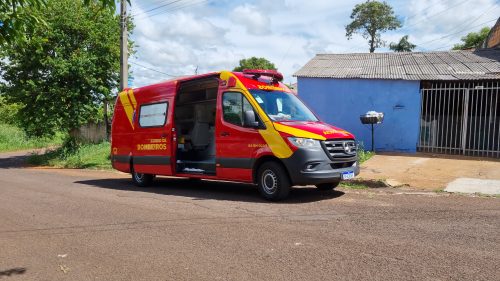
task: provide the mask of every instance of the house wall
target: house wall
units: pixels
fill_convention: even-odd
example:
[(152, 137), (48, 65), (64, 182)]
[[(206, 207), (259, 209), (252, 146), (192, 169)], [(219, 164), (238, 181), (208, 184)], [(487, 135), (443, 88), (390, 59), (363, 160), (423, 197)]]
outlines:
[(491, 48), (500, 47), (500, 18), (492, 28), (486, 40), (485, 45), (486, 48)]
[(416, 152), (419, 130), (420, 106), (420, 81), (387, 80), (353, 79), (309, 78), (298, 77), (299, 97), (324, 121), (349, 131), (355, 135), (358, 141), (363, 142), (365, 149), (371, 149), (371, 133), (370, 126), (361, 124), (359, 116), (371, 110), (385, 113), (384, 122), (375, 126), (375, 149), (381, 151)]

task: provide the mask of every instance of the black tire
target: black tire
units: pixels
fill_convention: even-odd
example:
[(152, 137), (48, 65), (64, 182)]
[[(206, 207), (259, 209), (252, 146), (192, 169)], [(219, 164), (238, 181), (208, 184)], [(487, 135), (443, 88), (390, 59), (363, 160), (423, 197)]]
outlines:
[(325, 191), (332, 190), (337, 187), (340, 183), (340, 180), (337, 180), (337, 181), (329, 183), (325, 183), (319, 184), (316, 185), (317, 189), (320, 190)]
[(135, 172), (133, 168), (132, 170), (132, 179), (135, 184), (136, 185), (140, 187), (146, 187), (151, 185), (155, 177), (155, 175), (151, 174), (147, 174), (139, 173)]
[(199, 178), (188, 178), (187, 181), (188, 184), (193, 185), (197, 185), (201, 183), (203, 181)]
[(260, 166), (258, 170), (257, 177), (258, 188), (260, 193), (266, 200), (277, 201), (281, 200), (287, 197), (290, 191), (291, 187), (290, 180), (287, 173), (285, 169), (281, 164), (274, 162), (266, 162)]

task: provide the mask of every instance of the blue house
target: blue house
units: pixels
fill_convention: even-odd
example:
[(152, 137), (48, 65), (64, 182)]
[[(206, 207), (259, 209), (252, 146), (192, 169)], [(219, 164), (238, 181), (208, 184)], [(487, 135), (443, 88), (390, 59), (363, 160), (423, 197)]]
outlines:
[(321, 119), (354, 133), (357, 139), (364, 144), (365, 149), (371, 149), (371, 127), (361, 124), (359, 117), (369, 111), (384, 112), (384, 119), (382, 124), (375, 125), (375, 150), (380, 151), (407, 152), (413, 153), (417, 151), (484, 156), (500, 157), (500, 49), (494, 48), (475, 51), (461, 51), (414, 53), (370, 53), (348, 54), (319, 54), (293, 75), (297, 77), (299, 97), (314, 110)]

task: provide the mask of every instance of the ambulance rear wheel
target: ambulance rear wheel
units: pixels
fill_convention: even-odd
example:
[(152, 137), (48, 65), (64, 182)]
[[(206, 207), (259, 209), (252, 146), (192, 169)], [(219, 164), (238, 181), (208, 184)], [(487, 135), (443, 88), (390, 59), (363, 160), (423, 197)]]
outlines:
[(281, 200), (287, 197), (289, 193), (291, 188), (291, 184), (287, 173), (284, 167), (278, 163), (274, 162), (266, 162), (260, 166), (257, 174), (258, 178), (258, 186), (260, 194), (267, 200), (276, 201)]
[(150, 186), (153, 181), (155, 177), (155, 175), (150, 174), (138, 173), (134, 171), (132, 171), (132, 177), (133, 181), (137, 186), (142, 187)]
[(316, 186), (318, 190), (326, 191), (331, 190), (332, 190), (337, 187), (340, 184), (340, 180), (330, 183), (326, 183), (318, 184)]

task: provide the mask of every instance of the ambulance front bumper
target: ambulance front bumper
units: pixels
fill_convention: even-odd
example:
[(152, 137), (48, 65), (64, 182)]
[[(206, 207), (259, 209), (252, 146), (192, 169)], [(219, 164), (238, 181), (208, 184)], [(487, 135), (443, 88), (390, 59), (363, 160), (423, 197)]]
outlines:
[(289, 173), (293, 185), (312, 185), (324, 183), (330, 183), (342, 180), (342, 175), (353, 173), (357, 176), (360, 172), (357, 155), (342, 159), (332, 159), (328, 157), (323, 149), (298, 149), (293, 153), (291, 157), (282, 160)]

